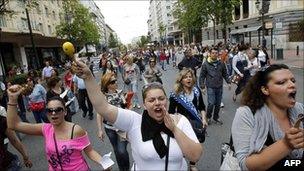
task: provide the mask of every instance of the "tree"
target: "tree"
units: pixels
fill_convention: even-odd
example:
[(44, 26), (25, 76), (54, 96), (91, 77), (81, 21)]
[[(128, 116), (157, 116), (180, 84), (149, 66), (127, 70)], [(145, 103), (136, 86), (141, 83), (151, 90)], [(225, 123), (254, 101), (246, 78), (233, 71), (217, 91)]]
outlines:
[(159, 31), (160, 36), (161, 40), (161, 44), (163, 44), (163, 39), (164, 33), (166, 30), (165, 26), (161, 23), (159, 23), (158, 31)]
[(144, 48), (150, 41), (149, 37), (147, 36), (141, 36), (139, 41), (136, 42), (137, 46), (141, 48)]
[(100, 36), (99, 33), (97, 25), (94, 23), (88, 9), (86, 8), (76, 0), (64, 0), (66, 1), (62, 1), (63, 5), (64, 12), (66, 19), (66, 20), (56, 27), (56, 31), (58, 36), (62, 38), (66, 38), (70, 41), (76, 44), (80, 45), (95, 44), (99, 43)]
[(109, 48), (114, 48), (118, 46), (118, 41), (111, 32), (110, 34), (108, 43), (109, 45), (108, 44)]
[(187, 30), (189, 35), (191, 31), (201, 31), (202, 26), (207, 26), (209, 20), (213, 21), (213, 25), (214, 45), (215, 43), (215, 25), (222, 25), (222, 29), (224, 30), (224, 38), (226, 42), (226, 26), (232, 23), (232, 14), (234, 7), (240, 5), (241, 1), (239, 0), (179, 0), (175, 7), (174, 14), (178, 20), (179, 25), (184, 31)]

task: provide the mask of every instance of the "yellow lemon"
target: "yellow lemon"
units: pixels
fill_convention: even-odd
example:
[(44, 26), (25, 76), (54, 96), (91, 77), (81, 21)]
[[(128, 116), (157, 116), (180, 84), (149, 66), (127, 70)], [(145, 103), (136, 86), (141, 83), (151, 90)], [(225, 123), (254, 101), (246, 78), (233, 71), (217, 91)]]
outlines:
[(72, 56), (75, 52), (75, 50), (73, 44), (70, 42), (65, 42), (62, 46), (63, 50), (65, 53), (66, 54), (69, 56)]

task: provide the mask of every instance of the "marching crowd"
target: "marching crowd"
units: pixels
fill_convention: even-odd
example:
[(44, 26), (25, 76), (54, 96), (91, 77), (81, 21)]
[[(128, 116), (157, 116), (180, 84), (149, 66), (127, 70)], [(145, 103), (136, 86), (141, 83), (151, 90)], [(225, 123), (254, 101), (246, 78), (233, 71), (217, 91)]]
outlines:
[[(231, 131), (232, 144), (240, 169), (245, 170), (262, 170), (282, 168), (286, 159), (304, 159), (304, 137), (303, 125), (295, 126), (297, 119), (301, 117), (304, 110), (302, 104), (295, 101), (296, 92), (295, 79), (289, 68), (283, 64), (271, 64), (266, 49), (262, 47), (253, 48), (246, 44), (231, 46), (220, 43), (210, 47), (203, 47), (199, 44), (193, 44), (182, 46), (154, 47), (144, 50), (135, 50), (119, 56), (106, 52), (100, 55), (99, 67), (101, 75), (100, 81), (96, 82), (91, 61), (79, 59), (75, 62), (68, 62), (65, 66), (65, 72), (61, 75), (47, 60), (40, 76), (36, 71), (30, 71), (26, 80), (26, 86), (14, 85), (9, 82), (0, 86), (5, 92), (1, 100), (1, 132), (0, 169), (20, 170), (19, 158), (7, 150), (4, 141), (6, 137), (22, 156), (26, 167), (31, 167), (32, 164), (25, 148), (16, 136), (15, 131), (30, 135), (44, 136), (45, 153), (47, 157), (49, 170), (91, 170), (84, 157), (84, 153), (89, 159), (101, 165), (101, 169), (112, 169), (104, 164), (106, 159), (93, 149), (86, 130), (73, 121), (73, 116), (78, 112), (76, 108), (78, 102), (82, 117), (92, 120), (96, 118), (99, 139), (103, 139), (106, 133), (113, 148), (119, 170), (199, 170), (196, 165), (203, 154), (203, 146), (206, 136), (206, 128), (211, 124), (223, 125), (219, 112), (224, 105), (222, 101), (224, 81), (228, 84), (229, 91), (232, 83), (238, 85), (231, 98), (235, 102), (240, 94), (242, 107), (237, 108)], [(177, 72), (175, 81), (169, 94), (164, 91), (162, 78), (169, 65), (173, 65)], [(29, 111), (33, 113), (36, 123), (29, 123), (25, 113)], [(134, 161), (130, 161), (127, 147), (129, 143), (131, 147), (131, 153)], [(123, 90), (118, 89), (118, 82), (121, 78), (123, 82)], [(139, 89), (139, 81), (144, 81), (144, 87)], [(206, 106), (203, 98), (206, 93), (207, 99)], [(143, 109), (142, 113), (138, 114), (139, 109)], [(138, 99), (141, 94), (143, 102)]]

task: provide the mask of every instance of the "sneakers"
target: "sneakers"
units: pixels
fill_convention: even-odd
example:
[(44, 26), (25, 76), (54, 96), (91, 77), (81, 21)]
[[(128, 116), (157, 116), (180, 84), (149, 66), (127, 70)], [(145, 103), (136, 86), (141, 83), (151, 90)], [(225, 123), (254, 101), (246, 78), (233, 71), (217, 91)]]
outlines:
[(91, 120), (93, 120), (93, 115), (90, 115), (89, 118)]
[(223, 122), (219, 119), (213, 121), (216, 123), (214, 124), (223, 125)]
[(223, 108), (224, 108), (224, 104), (225, 103), (221, 102), (220, 107)]
[(209, 125), (213, 124), (212, 123), (212, 120), (211, 119), (207, 119), (208, 126)]
[(86, 112), (83, 112), (82, 117), (85, 118), (87, 114)]

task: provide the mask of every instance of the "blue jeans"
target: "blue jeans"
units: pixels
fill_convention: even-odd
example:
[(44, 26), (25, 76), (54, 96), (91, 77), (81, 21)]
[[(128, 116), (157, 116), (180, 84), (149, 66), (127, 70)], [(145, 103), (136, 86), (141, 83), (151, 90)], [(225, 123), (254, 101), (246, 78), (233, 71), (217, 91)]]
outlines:
[(105, 131), (113, 147), (114, 151), (118, 166), (120, 171), (128, 171), (129, 169), (130, 162), (129, 161), (129, 155), (127, 150), (127, 146), (128, 142), (126, 141), (121, 141), (120, 137), (119, 136), (115, 130), (105, 128)]
[(166, 65), (165, 60), (162, 60), (160, 61), (162, 69), (165, 70), (166, 70)]
[(221, 104), (222, 97), (223, 87), (217, 88), (208, 88), (207, 86), (207, 96), (208, 98), (207, 117), (209, 120), (212, 116), (212, 112), (213, 114), (213, 119), (215, 120), (219, 119), (220, 104)]
[(41, 110), (43, 111), (32, 111), (33, 114), (35, 119), (36, 123), (42, 123), (42, 121), (46, 123), (50, 123), (49, 122), (46, 115), (46, 110)]

